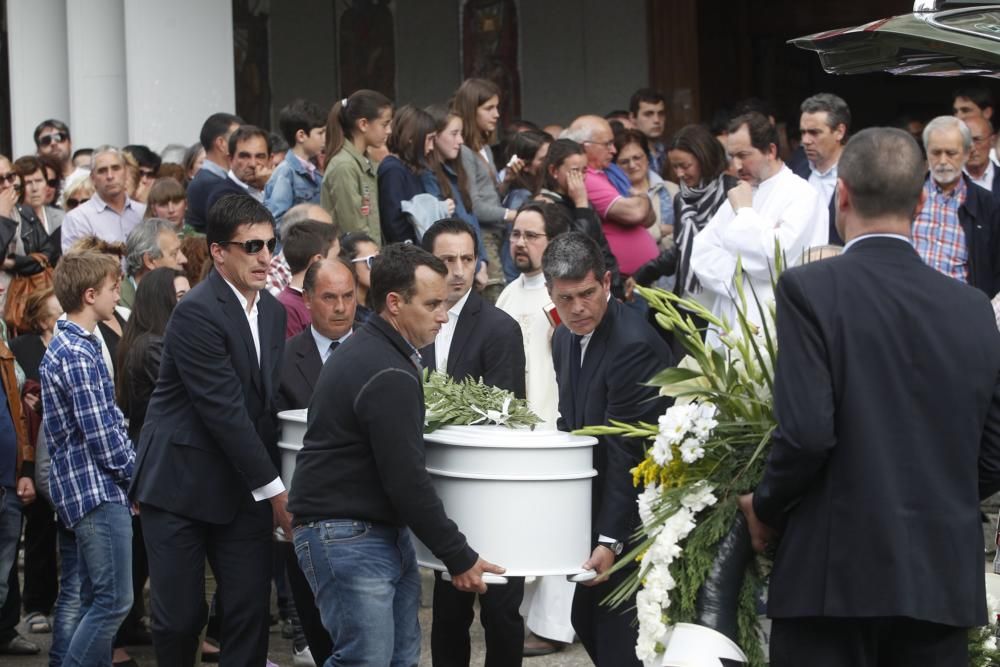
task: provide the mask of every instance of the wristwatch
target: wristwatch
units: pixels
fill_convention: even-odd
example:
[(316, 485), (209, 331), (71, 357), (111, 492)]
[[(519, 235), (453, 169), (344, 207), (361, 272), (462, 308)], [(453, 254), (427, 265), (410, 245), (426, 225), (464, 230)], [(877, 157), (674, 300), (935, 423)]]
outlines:
[(612, 551), (615, 556), (620, 556), (624, 548), (624, 543), (621, 541), (609, 539), (598, 539), (598, 545), (607, 548)]

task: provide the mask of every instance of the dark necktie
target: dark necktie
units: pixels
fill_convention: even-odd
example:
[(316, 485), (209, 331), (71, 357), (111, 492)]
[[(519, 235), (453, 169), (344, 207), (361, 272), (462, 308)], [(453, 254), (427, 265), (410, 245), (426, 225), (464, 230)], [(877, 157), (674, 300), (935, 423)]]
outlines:
[(338, 341), (334, 341), (330, 343), (328, 350), (327, 360), (329, 360), (332, 355), (337, 348), (341, 343)]
[(570, 348), (570, 374), (571, 384), (574, 389), (578, 387), (581, 365), (582, 350), (581, 345), (582, 336), (571, 333)]

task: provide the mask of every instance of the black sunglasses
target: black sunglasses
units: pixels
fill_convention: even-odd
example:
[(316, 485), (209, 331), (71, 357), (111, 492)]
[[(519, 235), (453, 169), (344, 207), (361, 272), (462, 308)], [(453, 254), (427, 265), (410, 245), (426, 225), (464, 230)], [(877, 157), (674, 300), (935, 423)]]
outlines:
[(9, 184), (14, 184), (17, 180), (17, 175), (13, 173), (9, 173), (5, 175), (0, 175), (0, 181), (3, 181)]
[(236, 241), (221, 242), (220, 245), (236, 245), (241, 247), (248, 255), (255, 255), (261, 252), (265, 246), (272, 255), (277, 245), (277, 239), (273, 237), (266, 241), (259, 239), (254, 239), (242, 242)]
[(69, 139), (68, 135), (58, 132), (47, 134), (39, 137), (38, 145), (42, 147), (46, 147), (50, 145), (54, 142), (60, 143)]
[(74, 208), (80, 205), (89, 201), (89, 198), (80, 198), (82, 199), (74, 198), (70, 198), (66, 200), (67, 207)]

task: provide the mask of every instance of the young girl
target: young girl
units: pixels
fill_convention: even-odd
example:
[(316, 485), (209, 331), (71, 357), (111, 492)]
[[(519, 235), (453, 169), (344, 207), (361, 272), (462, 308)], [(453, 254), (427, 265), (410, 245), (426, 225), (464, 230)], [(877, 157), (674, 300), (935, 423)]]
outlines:
[(320, 203), (344, 232), (364, 232), (378, 245), (382, 244), (379, 214), (376, 171), (366, 153), (369, 148), (382, 148), (391, 132), (392, 104), (388, 98), (375, 91), (362, 89), (336, 103), (331, 109), (327, 124), (326, 167), (322, 183)]
[(476, 231), (481, 264), (477, 269), (476, 282), (481, 287), (487, 284), (487, 256), (484, 249), (484, 241), (477, 217), (472, 211), (472, 199), (469, 189), (469, 181), (462, 161), (459, 157), (463, 146), (462, 119), (454, 112), (441, 105), (435, 105), (425, 109), (435, 121), (434, 147), (429, 156), (429, 168), (420, 175), (426, 192), (444, 200), (454, 201), (453, 215), (469, 223)]
[(513, 221), (517, 211), (504, 207), (501, 203), (502, 194), (506, 192), (511, 180), (518, 175), (523, 165), (521, 159), (516, 159), (507, 165), (507, 177), (503, 183), (497, 184), (497, 172), (490, 145), (496, 142), (496, 133), (499, 117), (499, 88), (491, 81), (480, 79), (468, 79), (456, 91), (453, 103), (454, 112), (462, 119), (464, 145), (461, 150), (462, 164), (469, 177), (469, 189), (472, 200), (472, 210), (482, 227), (482, 238), (488, 260), (489, 282), (483, 295), (494, 302), (505, 283), (501, 266), (501, 255), (503, 243), (503, 230)]

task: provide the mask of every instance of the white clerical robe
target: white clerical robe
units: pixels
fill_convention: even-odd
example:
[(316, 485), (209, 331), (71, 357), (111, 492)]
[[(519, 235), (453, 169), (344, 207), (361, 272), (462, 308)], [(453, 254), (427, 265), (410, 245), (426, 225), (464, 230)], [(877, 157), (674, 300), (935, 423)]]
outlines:
[[(544, 421), (537, 428), (555, 430), (558, 416), (558, 392), (551, 348), (552, 329), (544, 310), (552, 302), (544, 285), (544, 276), (540, 273), (535, 276), (521, 275), (504, 289), (495, 305), (516, 320), (521, 328), (526, 358), (526, 391), (529, 407)], [(534, 582), (525, 585), (524, 597), (520, 609), (528, 628), (538, 636), (567, 643), (572, 642), (574, 634), (571, 622), (572, 600), (576, 585), (562, 576), (538, 577)]]
[(772, 281), (774, 274), (776, 240), (788, 267), (799, 264), (804, 252), (810, 248), (827, 244), (829, 240), (828, 204), (808, 182), (782, 166), (778, 172), (754, 190), (751, 207), (735, 211), (727, 200), (694, 240), (690, 264), (702, 288), (694, 297), (735, 330), (739, 328), (733, 279), (739, 258), (744, 272), (744, 291), (747, 301), (746, 315), (753, 324), (761, 324), (762, 319), (753, 293), (765, 307), (773, 300)]

